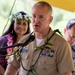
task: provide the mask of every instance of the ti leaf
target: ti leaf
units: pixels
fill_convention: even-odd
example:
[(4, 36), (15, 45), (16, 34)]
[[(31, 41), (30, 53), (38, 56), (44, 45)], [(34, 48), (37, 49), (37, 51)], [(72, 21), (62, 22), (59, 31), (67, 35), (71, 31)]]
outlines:
[(39, 46), (35, 46), (36, 49), (40, 50), (42, 48)]

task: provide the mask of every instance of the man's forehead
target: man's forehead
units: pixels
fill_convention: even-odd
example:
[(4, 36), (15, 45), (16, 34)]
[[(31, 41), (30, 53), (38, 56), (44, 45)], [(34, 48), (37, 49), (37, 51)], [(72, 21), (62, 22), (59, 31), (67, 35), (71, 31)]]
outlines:
[(70, 27), (72, 28), (68, 29), (69, 30), (69, 34), (74, 35), (75, 37), (75, 27)]
[(52, 15), (52, 11), (49, 11), (46, 5), (46, 7), (39, 6), (35, 6), (32, 10), (32, 14), (44, 16), (45, 15), (49, 15), (47, 14)]
[(33, 10), (32, 15), (42, 16), (46, 16), (51, 15), (49, 14), (51, 13), (47, 12), (36, 11), (34, 12)]

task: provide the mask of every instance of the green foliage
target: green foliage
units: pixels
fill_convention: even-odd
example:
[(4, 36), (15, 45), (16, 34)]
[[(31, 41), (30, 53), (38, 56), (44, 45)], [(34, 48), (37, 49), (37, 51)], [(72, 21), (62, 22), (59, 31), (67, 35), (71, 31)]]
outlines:
[[(64, 30), (63, 32), (65, 26), (66, 26), (67, 23), (69, 19), (74, 18), (75, 18), (74, 14), (75, 16), (75, 13), (67, 11), (53, 7), (53, 20), (51, 24), (49, 25), (51, 26), (53, 30), (58, 29), (60, 30), (63, 35)], [(10, 23), (10, 22), (6, 25), (8, 18), (9, 18), (11, 9), (15, 0), (0, 0), (0, 35), (1, 35), (5, 26), (6, 26), (6, 27), (5, 31), (7, 29)], [(36, 2), (33, 0), (16, 0), (16, 1), (12, 10), (11, 14), (14, 14), (18, 12), (19, 11), (25, 11), (27, 13), (29, 13), (27, 14), (31, 16), (31, 11), (32, 7)]]
[[(3, 0), (0, 0), (0, 11), (1, 9), (0, 14), (0, 34), (1, 36), (4, 31), (3, 30), (6, 25), (5, 31), (7, 29), (10, 24), (10, 18), (8, 24), (7, 22), (10, 15), (10, 11), (12, 15), (13, 14), (14, 14), (20, 11), (25, 11), (23, 12), (29, 13), (27, 14), (31, 16), (31, 9), (33, 5), (35, 2), (33, 0), (29, 1), (31, 0), (6, 0), (7, 1)], [(13, 5), (14, 1), (15, 1), (14, 7)], [(11, 8), (13, 7), (13, 9)], [(12, 9), (12, 12), (11, 10)]]
[(49, 38), (50, 37), (46, 36), (46, 39), (45, 45), (39, 46), (35, 46), (35, 49), (40, 50), (42, 50), (44, 48), (45, 49), (49, 49), (49, 50), (54, 46), (50, 43), (46, 43), (48, 40), (49, 42)]

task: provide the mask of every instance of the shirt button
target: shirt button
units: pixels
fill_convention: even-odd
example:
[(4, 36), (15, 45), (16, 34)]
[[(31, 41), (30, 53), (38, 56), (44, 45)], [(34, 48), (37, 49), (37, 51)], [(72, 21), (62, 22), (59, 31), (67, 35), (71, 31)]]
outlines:
[(46, 68), (43, 68), (43, 70), (46, 70)]

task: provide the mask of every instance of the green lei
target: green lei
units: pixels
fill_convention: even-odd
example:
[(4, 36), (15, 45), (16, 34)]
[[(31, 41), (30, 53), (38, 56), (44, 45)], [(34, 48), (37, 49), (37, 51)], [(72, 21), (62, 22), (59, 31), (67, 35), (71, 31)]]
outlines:
[(44, 45), (40, 46), (36, 46), (34, 47), (38, 50), (40, 50), (39, 56), (38, 57), (34, 64), (35, 65), (30, 66), (30, 69), (28, 70), (25, 68), (24, 68), (21, 58), (21, 52), (18, 52), (16, 56), (18, 60), (19, 58), (20, 60), (19, 61), (21, 62), (22, 68), (26, 71), (28, 71), (27, 75), (29, 75), (30, 71), (32, 74), (32, 75), (36, 75), (36, 73), (35, 68), (34, 68), (37, 62), (40, 57), (41, 52), (42, 54), (43, 49), (51, 49), (52, 46), (54, 46), (50, 43), (47, 42), (53, 37), (56, 32), (59, 32), (57, 33), (62, 34), (58, 31), (60, 30), (55, 30), (53, 34), (52, 33), (51, 37), (47, 38), (49, 37), (46, 37), (46, 41)]

